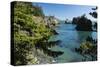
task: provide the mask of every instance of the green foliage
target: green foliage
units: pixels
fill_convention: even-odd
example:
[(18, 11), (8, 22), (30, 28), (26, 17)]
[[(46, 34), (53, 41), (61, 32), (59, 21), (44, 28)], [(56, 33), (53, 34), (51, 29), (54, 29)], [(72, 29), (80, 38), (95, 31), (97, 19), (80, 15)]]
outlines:
[(82, 60), (86, 61), (88, 59), (87, 55), (91, 57), (90, 61), (91, 59), (93, 61), (97, 60), (97, 45), (94, 44), (88, 41), (84, 42), (80, 45), (80, 47), (76, 49), (77, 52), (84, 56), (84, 59)]
[[(32, 58), (28, 57), (27, 59), (27, 54), (28, 56), (32, 55), (28, 53), (33, 51), (31, 50), (34, 49), (35, 49), (35, 43), (36, 45), (38, 41), (42, 39), (45, 40), (47, 40), (48, 39), (51, 34), (52, 36), (51, 29), (47, 28), (45, 24), (46, 23), (42, 21), (38, 23), (35, 21), (33, 20), (37, 20), (32, 17), (34, 16), (38, 16), (43, 17), (44, 15), (42, 9), (38, 7), (34, 6), (32, 6), (32, 3), (28, 2), (29, 3), (23, 2), (14, 2), (14, 9), (13, 7), (14, 11), (14, 15), (11, 16), (15, 16), (11, 18), (14, 19), (13, 25), (14, 29), (13, 31), (14, 33), (14, 61), (15, 63), (13, 64), (17, 65), (21, 65), (26, 64), (30, 62), (34, 64), (34, 63), (36, 64), (38, 62), (36, 56), (34, 59), (34, 57)], [(44, 38), (46, 39), (43, 39)]]
[(81, 44), (80, 48), (83, 50), (87, 50), (93, 48), (91, 47), (94, 45), (89, 42), (85, 42)]

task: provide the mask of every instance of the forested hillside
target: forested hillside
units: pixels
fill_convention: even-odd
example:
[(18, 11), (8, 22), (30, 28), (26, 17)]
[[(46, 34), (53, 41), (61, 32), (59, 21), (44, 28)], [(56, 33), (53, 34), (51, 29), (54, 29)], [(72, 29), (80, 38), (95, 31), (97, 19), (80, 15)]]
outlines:
[[(37, 6), (36, 6), (33, 4), (29, 2), (13, 2), (11, 8), (12, 6), (12, 12), (13, 10), (11, 17), (12, 23), (12, 27), (13, 27), (12, 31), (14, 34), (14, 45), (13, 43), (14, 47), (14, 65), (32, 64), (38, 64), (39, 62), (36, 56), (35, 57), (36, 47), (38, 45), (45, 45), (45, 46), (48, 44), (36, 44), (40, 42), (40, 41), (42, 42), (46, 42), (50, 36), (51, 35), (53, 35), (52, 30), (51, 28), (47, 28), (49, 27), (47, 26), (45, 21), (44, 20), (45, 15), (44, 14), (41, 7)], [(39, 48), (40, 50), (40, 47)]]

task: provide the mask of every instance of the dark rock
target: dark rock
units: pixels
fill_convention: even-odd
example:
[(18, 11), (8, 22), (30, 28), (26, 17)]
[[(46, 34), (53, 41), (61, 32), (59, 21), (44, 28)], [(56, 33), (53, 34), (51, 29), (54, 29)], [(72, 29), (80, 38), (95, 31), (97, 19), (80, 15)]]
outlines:
[(54, 57), (58, 57), (58, 56), (63, 54), (65, 52), (59, 51), (54, 51), (44, 48), (44, 50), (43, 50), (45, 54), (48, 54), (46, 55), (56, 58)]
[(73, 18), (73, 24), (74, 24), (78, 25), (76, 26), (76, 30), (81, 31), (92, 31), (92, 21), (86, 18), (84, 14), (83, 16), (75, 18)]
[(55, 31), (57, 30), (52, 30), (53, 34), (57, 35), (59, 34)]

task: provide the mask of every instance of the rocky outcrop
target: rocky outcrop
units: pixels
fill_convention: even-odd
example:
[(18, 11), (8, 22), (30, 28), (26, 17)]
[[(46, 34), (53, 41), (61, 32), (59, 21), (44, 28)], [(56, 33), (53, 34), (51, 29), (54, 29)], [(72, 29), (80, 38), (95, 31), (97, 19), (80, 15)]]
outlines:
[(79, 17), (74, 17), (72, 21), (72, 24), (77, 24), (77, 23), (79, 19)]
[(44, 19), (46, 23), (47, 26), (51, 28), (55, 26), (59, 23), (58, 19), (53, 16), (46, 16)]
[(76, 24), (76, 30), (81, 31), (92, 31), (92, 21), (91, 20), (86, 18), (84, 14), (83, 16), (75, 18), (73, 18), (73, 24)]

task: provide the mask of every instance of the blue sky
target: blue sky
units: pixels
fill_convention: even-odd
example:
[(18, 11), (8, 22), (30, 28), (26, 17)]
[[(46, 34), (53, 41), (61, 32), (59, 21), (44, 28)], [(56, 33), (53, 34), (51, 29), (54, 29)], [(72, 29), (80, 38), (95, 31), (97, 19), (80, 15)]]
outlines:
[(89, 6), (79, 5), (75, 5), (61, 4), (57, 4), (43, 3), (37, 3), (38, 5), (42, 7), (43, 11), (46, 16), (53, 15), (59, 19), (64, 20), (67, 18), (70, 20), (74, 17), (80, 16), (84, 14), (86, 14), (87, 18), (94, 20), (96, 20), (88, 14), (90, 13), (88, 12), (94, 12), (90, 9), (96, 6)]

